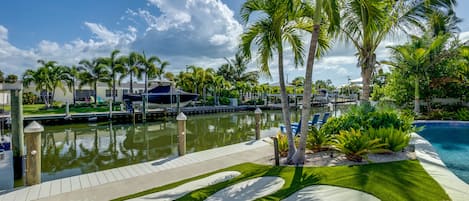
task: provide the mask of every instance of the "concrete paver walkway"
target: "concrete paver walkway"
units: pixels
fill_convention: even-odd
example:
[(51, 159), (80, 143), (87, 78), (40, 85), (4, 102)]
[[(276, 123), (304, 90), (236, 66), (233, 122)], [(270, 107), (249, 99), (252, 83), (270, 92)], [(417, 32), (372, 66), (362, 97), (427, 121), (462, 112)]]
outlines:
[(168, 184), (235, 165), (246, 162), (253, 162), (272, 155), (273, 151), (273, 147), (269, 143), (262, 141), (251, 141), (208, 150), (189, 154), (181, 157), (163, 159), (92, 173), (50, 181), (11, 192), (6, 194), (0, 195), (0, 201), (56, 200), (61, 201), (66, 200), (70, 201), (77, 200), (108, 200), (128, 195), (159, 186)]

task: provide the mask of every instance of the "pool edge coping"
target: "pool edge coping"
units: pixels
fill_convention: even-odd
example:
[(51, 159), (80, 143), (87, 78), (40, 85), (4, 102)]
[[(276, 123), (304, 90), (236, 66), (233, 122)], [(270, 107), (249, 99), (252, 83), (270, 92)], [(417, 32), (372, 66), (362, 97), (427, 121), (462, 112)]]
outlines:
[(450, 170), (446, 166), (440, 158), (438, 154), (430, 142), (423, 137), (416, 133), (412, 133), (411, 144), (415, 145), (416, 156), (422, 166), (425, 170), (432, 178), (436, 180), (449, 196), (451, 200), (456, 201), (465, 201), (469, 195), (469, 184), (467, 184), (458, 177)]

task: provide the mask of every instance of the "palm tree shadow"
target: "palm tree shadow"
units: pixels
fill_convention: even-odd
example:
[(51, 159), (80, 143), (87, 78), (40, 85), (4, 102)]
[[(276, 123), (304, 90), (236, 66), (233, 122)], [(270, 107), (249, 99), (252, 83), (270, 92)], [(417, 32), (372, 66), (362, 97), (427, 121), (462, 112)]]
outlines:
[(152, 163), (150, 164), (154, 166), (162, 165), (175, 159), (179, 157), (173, 156), (175, 157), (170, 157), (159, 160)]

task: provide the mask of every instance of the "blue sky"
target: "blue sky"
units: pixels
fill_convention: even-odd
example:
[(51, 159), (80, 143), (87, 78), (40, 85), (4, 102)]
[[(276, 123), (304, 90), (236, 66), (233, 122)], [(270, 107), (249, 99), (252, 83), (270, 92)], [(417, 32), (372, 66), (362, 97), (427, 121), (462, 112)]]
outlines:
[[(206, 67), (217, 68), (225, 62), (224, 57), (232, 57), (236, 50), (239, 35), (245, 28), (239, 20), (239, 8), (244, 1), (234, 0), (110, 0), (86, 0), (74, 1), (52, 0), (38, 1), (17, 0), (2, 2), (0, 9), (0, 68), (3, 72), (21, 75), (26, 68), (37, 68), (36, 59), (56, 60), (61, 64), (71, 65), (77, 64), (79, 60), (108, 55), (112, 49), (120, 49), (124, 54), (133, 51), (142, 52), (143, 50), (148, 54), (154, 54), (171, 63), (168, 71), (177, 72), (192, 64)], [(356, 66), (356, 60), (353, 48), (338, 44), (330, 53), (317, 64), (313, 75), (314, 79), (331, 79), (336, 84), (344, 84), (347, 80), (347, 76), (354, 78), (359, 77), (359, 70)], [(465, 20), (460, 25), (463, 37), (469, 40), (469, 13), (463, 9), (469, 8), (469, 1), (460, 0), (457, 9), (458, 16)], [(289, 80), (297, 76), (304, 76), (304, 68), (295, 70), (287, 55), (286, 63)], [(393, 38), (382, 45), (387, 45), (403, 42), (404, 38)], [(378, 52), (378, 57), (385, 58), (388, 51), (383, 47)], [(277, 78), (277, 70), (272, 70), (273, 80), (263, 79), (262, 81), (276, 82)], [(256, 62), (249, 64), (252, 70), (256, 70)]]

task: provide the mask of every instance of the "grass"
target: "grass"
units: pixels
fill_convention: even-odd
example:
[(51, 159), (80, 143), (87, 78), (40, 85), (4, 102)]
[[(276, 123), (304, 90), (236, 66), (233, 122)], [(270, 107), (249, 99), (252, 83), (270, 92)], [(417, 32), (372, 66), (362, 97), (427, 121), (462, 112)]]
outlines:
[[(23, 105), (23, 114), (26, 115), (30, 115), (49, 114), (65, 114), (65, 108), (57, 108), (45, 109), (45, 105), (43, 104), (30, 104), (26, 105)], [(87, 107), (74, 107), (70, 106), (70, 113), (79, 113), (100, 112), (108, 112), (109, 110), (109, 106), (101, 106), (95, 107), (91, 106)], [(4, 105), (6, 106), (1, 106), (0, 109), (4, 109), (4, 111), (10, 111), (10, 105)], [(121, 111), (119, 110), (121, 109), (116, 106), (115, 105), (114, 110), (115, 111)]]
[(307, 186), (322, 184), (349, 188), (369, 193), (384, 201), (435, 200), (450, 200), (448, 196), (439, 184), (431, 177), (426, 172), (417, 160), (409, 160), (404, 161), (353, 166), (321, 167), (287, 167), (283, 166), (277, 167), (247, 163), (234, 166), (204, 175), (199, 176), (171, 184), (151, 189), (138, 193), (115, 199), (116, 200), (124, 200), (139, 197), (148, 194), (173, 188), (182, 184), (199, 179), (218, 172), (225, 171), (238, 171), (243, 174), (233, 179), (191, 192), (177, 200), (204, 200), (209, 196), (222, 189), (239, 182), (262, 176), (277, 176), (281, 177), (285, 180), (285, 184), (280, 190), (275, 193), (259, 199), (260, 200), (280, 200)]

